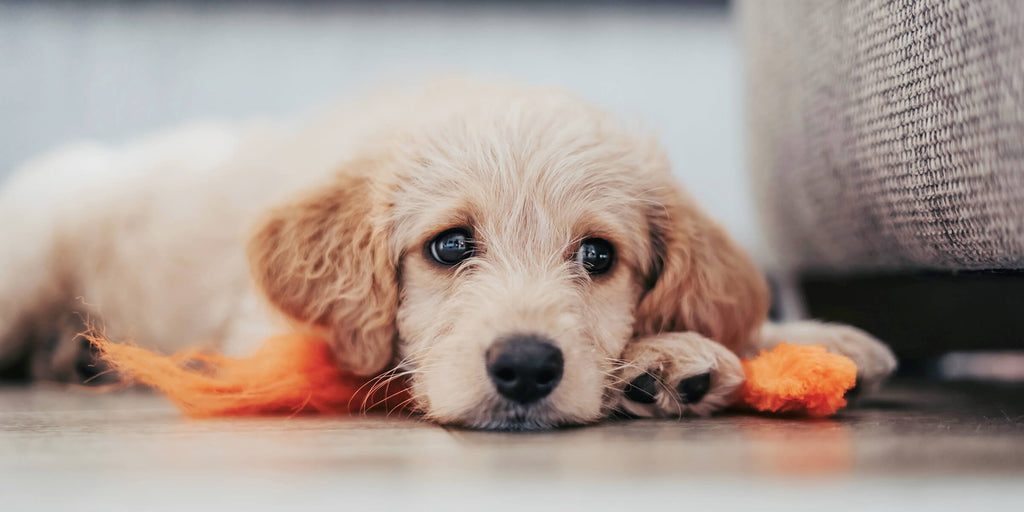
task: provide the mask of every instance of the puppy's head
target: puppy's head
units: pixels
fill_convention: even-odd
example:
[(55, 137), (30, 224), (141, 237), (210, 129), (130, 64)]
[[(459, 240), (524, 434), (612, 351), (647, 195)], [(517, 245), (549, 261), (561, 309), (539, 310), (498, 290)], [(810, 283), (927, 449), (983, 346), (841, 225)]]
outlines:
[(410, 376), (416, 407), (437, 421), (474, 427), (526, 429), (592, 422), (609, 412), (619, 355), (631, 338), (671, 330), (695, 330), (732, 347), (742, 342), (765, 316), (765, 285), (746, 257), (677, 187), (655, 142), (629, 134), (600, 112), (567, 93), (547, 90), (517, 90), (467, 96), (402, 129), (388, 131), (367, 158), (347, 164), (331, 183), (300, 200), (273, 211), (249, 244), (250, 259), (257, 284), (281, 311), (328, 334), (343, 368), (367, 376), (394, 364)]

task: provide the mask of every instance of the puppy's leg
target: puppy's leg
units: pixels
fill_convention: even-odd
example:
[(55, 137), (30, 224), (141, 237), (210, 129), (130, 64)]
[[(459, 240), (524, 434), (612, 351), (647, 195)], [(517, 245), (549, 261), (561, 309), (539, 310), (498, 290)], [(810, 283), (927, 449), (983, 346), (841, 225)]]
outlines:
[(34, 240), (27, 236), (21, 236), (20, 225), (14, 225), (21, 219), (16, 215), (4, 215), (11, 211), (0, 203), (0, 245), (5, 245), (0, 251), (0, 373), (6, 373), (14, 367), (21, 368), (34, 354), (40, 341), (39, 330), (46, 326), (45, 322), (52, 313), (56, 292), (60, 285), (51, 272), (49, 248), (44, 235), (39, 236), (40, 240)]
[(878, 389), (883, 381), (894, 372), (897, 366), (897, 359), (888, 346), (862, 330), (846, 325), (825, 323), (813, 321), (800, 321), (780, 324), (765, 324), (762, 328), (760, 335), (741, 355), (745, 357), (752, 357), (763, 349), (769, 349), (781, 343), (788, 343), (804, 345), (822, 345), (830, 352), (849, 357), (857, 366), (857, 388), (859, 394), (869, 393)]
[(623, 367), (619, 374), (622, 390), (619, 396), (619, 409), (639, 417), (680, 417), (687, 414), (706, 416), (731, 404), (736, 393), (745, 379), (738, 357), (720, 344), (693, 332), (663, 334), (637, 339), (628, 344), (623, 354)]
[[(95, 217), (95, 203), (120, 203), (86, 186), (88, 180), (110, 166), (110, 156), (106, 150), (92, 145), (73, 145), (42, 156), (17, 169), (0, 187), (0, 372), (28, 361), (33, 373), (46, 378), (69, 375), (78, 357), (80, 343), (71, 341), (75, 335), (66, 336), (68, 323), (64, 321), (69, 302), (75, 295), (76, 269), (93, 267), (80, 264), (77, 258), (84, 240), (97, 240), (93, 228), (101, 223)], [(102, 198), (91, 203), (87, 200), (96, 197)], [(55, 368), (47, 368), (52, 360)]]
[(93, 318), (85, 311), (76, 312), (69, 309), (58, 312), (34, 333), (37, 342), (31, 347), (30, 374), (32, 380), (62, 382), (80, 384), (107, 384), (117, 381), (116, 374), (109, 372), (106, 364), (98, 358), (95, 350), (83, 334), (90, 327), (85, 318)]

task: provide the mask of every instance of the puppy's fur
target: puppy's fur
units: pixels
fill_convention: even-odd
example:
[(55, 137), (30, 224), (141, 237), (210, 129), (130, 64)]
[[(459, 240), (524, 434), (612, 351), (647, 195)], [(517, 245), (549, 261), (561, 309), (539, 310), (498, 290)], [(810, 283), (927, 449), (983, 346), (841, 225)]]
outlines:
[[(98, 319), (113, 338), (128, 337), (165, 352), (202, 342), (237, 354), (286, 327), (311, 330), (330, 340), (344, 369), (368, 377), (391, 367), (410, 378), (416, 407), (438, 422), (486, 428), (537, 428), (594, 422), (618, 407), (643, 417), (709, 413), (726, 405), (742, 379), (736, 354), (783, 341), (822, 343), (854, 357), (872, 384), (892, 372), (894, 360), (885, 346), (856, 329), (809, 323), (772, 327), (761, 333), (768, 305), (765, 281), (739, 247), (679, 188), (655, 139), (626, 130), (601, 111), (561, 91), (446, 80), (412, 93), (393, 93), (333, 112), (298, 129), (284, 126), (192, 126), (144, 139), (117, 151), (92, 145), (67, 148), (29, 164), (15, 175), (0, 196), (0, 236), (7, 245), (0, 257), (0, 366), (29, 352), (39, 377), (69, 377), (76, 344), (66, 332), (57, 333), (56, 350), (38, 342), (72, 309)], [(564, 355), (564, 376), (550, 396), (528, 407), (507, 401), (496, 393), (485, 370), (485, 351), (496, 339), (525, 332), (550, 338)], [(477, 253), (454, 268), (432, 262), (427, 246), (436, 235), (455, 226), (471, 230)], [(606, 274), (591, 277), (573, 257), (583, 238), (607, 239), (615, 248), (615, 266)], [(647, 406), (622, 399), (622, 386), (644, 371), (658, 376), (659, 400)], [(713, 389), (697, 404), (676, 401), (675, 384), (687, 376), (711, 372)]]

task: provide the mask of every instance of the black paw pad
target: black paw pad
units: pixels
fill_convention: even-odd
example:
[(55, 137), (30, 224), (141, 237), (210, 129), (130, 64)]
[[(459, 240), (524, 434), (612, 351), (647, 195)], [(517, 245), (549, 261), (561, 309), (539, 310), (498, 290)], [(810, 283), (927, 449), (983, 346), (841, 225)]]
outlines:
[(691, 404), (700, 402), (711, 388), (711, 376), (709, 372), (684, 379), (677, 385), (677, 390), (679, 394), (679, 402), (685, 404)]
[(655, 403), (658, 391), (654, 376), (646, 372), (637, 377), (624, 388), (624, 395), (631, 401), (643, 404), (651, 404)]

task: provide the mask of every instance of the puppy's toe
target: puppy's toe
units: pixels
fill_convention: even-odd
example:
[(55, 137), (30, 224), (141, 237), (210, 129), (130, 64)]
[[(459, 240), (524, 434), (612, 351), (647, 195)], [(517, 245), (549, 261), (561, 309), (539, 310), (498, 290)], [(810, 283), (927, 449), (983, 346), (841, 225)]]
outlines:
[(57, 382), (75, 384), (98, 385), (110, 384), (117, 381), (117, 377), (99, 357), (97, 351), (87, 339), (70, 330), (63, 330), (50, 336), (42, 343), (36, 344), (30, 358), (30, 373), (33, 380)]
[(821, 344), (829, 351), (850, 358), (857, 365), (857, 380), (856, 393), (850, 395), (862, 396), (870, 394), (877, 390), (881, 385), (897, 368), (897, 359), (889, 347), (866, 332), (856, 328), (844, 325), (822, 324)]
[(645, 371), (638, 376), (629, 381), (625, 387), (623, 393), (625, 399), (634, 403), (647, 405), (656, 403), (659, 390), (657, 377)]
[(711, 371), (697, 375), (683, 378), (675, 387), (678, 397), (679, 402), (685, 404), (693, 404), (700, 403), (710, 390), (711, 386)]
[(743, 382), (743, 373), (738, 358), (723, 346), (695, 333), (671, 333), (634, 340), (627, 348), (623, 356), (625, 363), (620, 376), (624, 385), (619, 401), (619, 409), (637, 417), (680, 417), (688, 415), (706, 416), (731, 404), (736, 393)]

